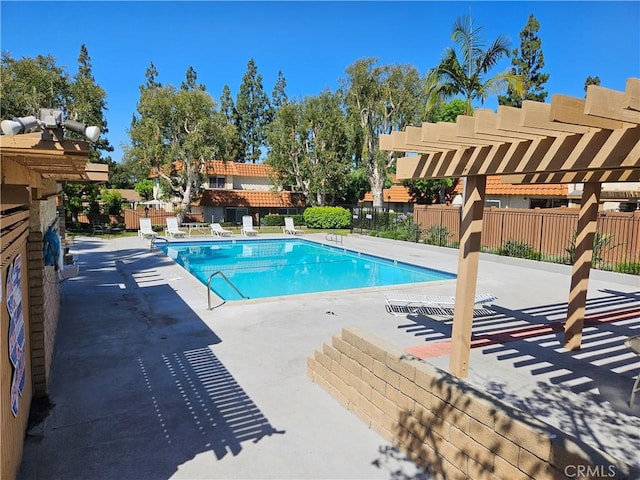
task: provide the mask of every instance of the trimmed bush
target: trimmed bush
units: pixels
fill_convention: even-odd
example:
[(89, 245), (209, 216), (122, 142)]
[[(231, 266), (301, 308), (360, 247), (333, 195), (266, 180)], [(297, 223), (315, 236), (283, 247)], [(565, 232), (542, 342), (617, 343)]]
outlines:
[(304, 219), (304, 223), (308, 228), (325, 229), (342, 229), (350, 227), (351, 215), (350, 211), (341, 207), (312, 207), (306, 209), (303, 215)]
[(264, 226), (284, 226), (284, 217), (278, 214), (269, 214), (267, 215), (266, 215), (262, 218)]
[(295, 225), (304, 225), (304, 220), (303, 215), (296, 214), (292, 215), (268, 214), (263, 217), (262, 220), (264, 226), (269, 226), (273, 227), (276, 226), (280, 227), (284, 226), (284, 217), (292, 217)]

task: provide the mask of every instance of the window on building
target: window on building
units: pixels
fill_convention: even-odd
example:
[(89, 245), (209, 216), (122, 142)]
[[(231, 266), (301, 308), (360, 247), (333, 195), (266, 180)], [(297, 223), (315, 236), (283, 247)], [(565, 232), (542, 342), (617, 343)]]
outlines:
[(295, 215), (298, 213), (298, 209), (296, 208), (282, 208), (278, 209), (278, 214), (281, 215)]
[(228, 207), (225, 210), (225, 221), (230, 222), (241, 223), (243, 215), (248, 215), (248, 208)]
[(226, 184), (226, 179), (225, 177), (217, 176), (212, 176), (210, 177), (209, 178), (209, 188), (214, 189), (224, 189)]
[(533, 209), (536, 208), (557, 208), (569, 205), (568, 204), (568, 200), (561, 198), (549, 198), (547, 199), (543, 198), (539, 198), (535, 199), (533, 197), (530, 201), (529, 208)]

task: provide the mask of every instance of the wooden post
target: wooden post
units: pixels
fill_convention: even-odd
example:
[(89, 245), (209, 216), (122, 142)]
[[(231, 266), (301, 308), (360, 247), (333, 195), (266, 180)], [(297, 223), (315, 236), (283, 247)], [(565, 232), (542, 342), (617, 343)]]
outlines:
[(593, 246), (597, 225), (598, 208), (601, 189), (601, 184), (597, 182), (584, 183), (582, 199), (579, 215), (577, 233), (575, 244), (575, 258), (572, 273), (567, 315), (567, 320), (565, 324), (564, 347), (570, 350), (579, 350), (581, 345), (589, 278), (592, 261)]
[(463, 209), (456, 288), (456, 302), (454, 314), (452, 334), (452, 351), (450, 359), (450, 372), (460, 378), (466, 378), (468, 373), (474, 305), (478, 269), (479, 255), (481, 244), (482, 222), (486, 185), (486, 176), (467, 176)]

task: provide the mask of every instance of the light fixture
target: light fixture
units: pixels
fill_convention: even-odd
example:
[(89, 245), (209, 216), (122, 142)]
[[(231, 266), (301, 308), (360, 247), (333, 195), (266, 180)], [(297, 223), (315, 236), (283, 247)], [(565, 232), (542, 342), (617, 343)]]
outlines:
[(64, 131), (65, 129), (84, 136), (90, 141), (94, 142), (99, 138), (101, 131), (99, 127), (95, 126), (89, 126), (81, 122), (70, 120), (62, 121), (63, 114), (62, 110), (40, 108), (40, 117), (39, 119), (34, 116), (18, 117), (11, 120), (3, 120), (0, 124), (3, 134), (9, 136), (14, 136), (21, 133), (26, 133), (34, 129), (36, 129), (42, 132), (42, 140), (63, 142), (64, 138)]
[(98, 138), (101, 132), (98, 126), (88, 126), (84, 123), (70, 120), (66, 120), (63, 124), (64, 128), (73, 132), (83, 135), (92, 142), (95, 142)]
[(11, 120), (4, 120), (0, 123), (0, 127), (4, 135), (10, 136), (14, 136), (21, 133), (25, 133), (31, 130), (39, 125), (38, 119), (33, 116), (28, 116), (26, 117), (16, 117)]

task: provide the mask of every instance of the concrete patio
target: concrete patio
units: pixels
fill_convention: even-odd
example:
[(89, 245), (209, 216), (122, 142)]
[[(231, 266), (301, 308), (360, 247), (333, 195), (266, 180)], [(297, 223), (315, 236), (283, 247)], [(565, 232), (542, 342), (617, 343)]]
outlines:
[[(358, 326), (444, 369), (448, 369), (447, 339), (451, 333), (451, 321), (418, 315), (392, 316), (385, 311), (383, 294), (389, 287), (223, 303), (208, 311), (206, 287), (158, 251), (149, 250), (149, 241), (131, 237), (105, 239), (84, 236), (71, 248), (80, 265), (80, 275), (65, 282), (50, 388), (50, 405), (36, 405), (34, 420), (28, 431), (20, 480), (60, 478), (126, 479), (188, 478), (236, 479), (279, 478), (356, 479), (429, 478), (378, 435), (306, 376), (306, 357), (346, 326)], [(640, 468), (640, 398), (632, 409), (627, 405), (633, 379), (640, 369), (640, 359), (622, 345), (627, 337), (640, 334), (640, 277), (591, 271), (583, 347), (578, 353), (561, 349), (562, 331), (558, 326), (566, 313), (571, 267), (482, 255), (476, 291), (493, 293), (499, 298), (492, 305), (497, 314), (474, 321), (475, 346), (471, 353), (469, 382), (627, 464)], [(367, 237), (348, 236), (343, 247), (456, 273), (458, 251)], [(454, 295), (455, 280), (398, 287), (393, 289), (436, 295)], [(305, 235), (312, 240), (325, 241), (325, 235)]]

